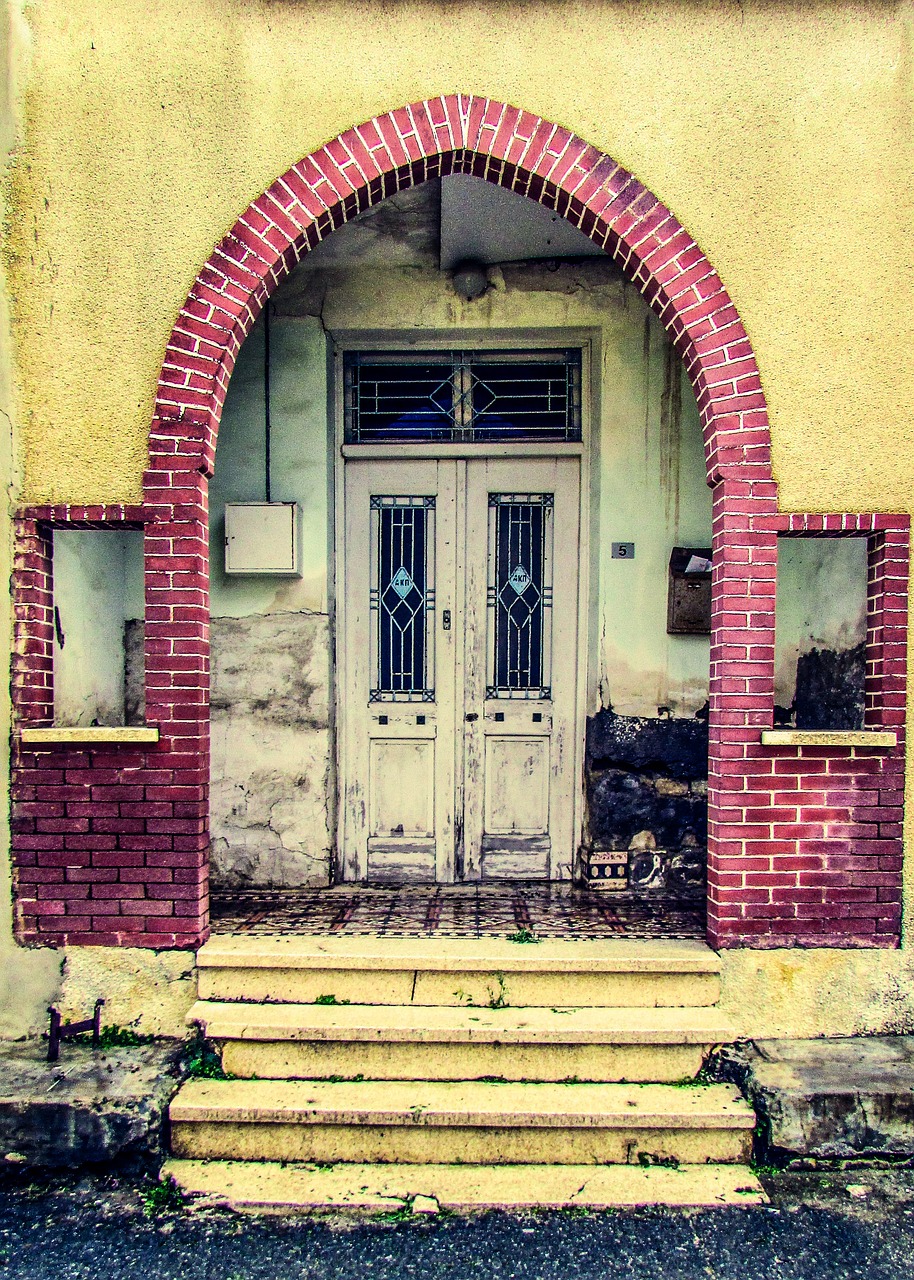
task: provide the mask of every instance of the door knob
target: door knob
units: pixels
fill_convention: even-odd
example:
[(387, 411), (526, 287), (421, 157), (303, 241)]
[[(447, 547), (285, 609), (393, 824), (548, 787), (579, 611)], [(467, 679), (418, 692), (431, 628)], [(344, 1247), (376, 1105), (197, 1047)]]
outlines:
[(465, 715), (465, 722), (474, 722), (478, 720), (478, 713), (470, 712)]

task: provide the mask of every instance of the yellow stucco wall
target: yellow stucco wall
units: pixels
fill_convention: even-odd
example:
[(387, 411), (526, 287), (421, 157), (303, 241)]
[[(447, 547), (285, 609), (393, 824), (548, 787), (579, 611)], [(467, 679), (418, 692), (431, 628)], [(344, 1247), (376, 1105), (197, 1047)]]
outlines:
[[(0, 959), (0, 1038), (20, 1037), (34, 1031), (46, 1021), (46, 1005), (57, 997), (61, 983), (61, 957), (48, 947), (27, 951), (17, 947), (13, 939), (10, 862), (6, 852), (9, 847), (9, 742), (10, 702), (8, 681), (0, 682), (0, 851)], [(4, 0), (0, 5), (0, 152), (5, 166), (21, 135), (21, 106), (24, 69), (22, 55), (27, 33), (15, 9)], [(13, 383), (14, 352), (4, 271), (0, 263), (0, 488), (10, 502), (20, 483), (19, 458), (13, 427), (18, 415)], [(0, 518), (0, 581), (8, 581), (12, 565), (12, 524), (7, 518)], [(11, 642), (11, 613), (9, 608), (0, 611), (0, 645)]]
[(914, 492), (914, 372), (908, 359), (912, 321), (900, 301), (911, 292), (912, 8), (909, 3), (619, 3), (603, 0), (353, 2), (349, 0), (199, 0), (191, 7), (178, 0), (33, 0), (24, 11), (31, 34), (24, 134), (12, 175), (10, 252), (29, 500), (89, 501), (137, 497), (157, 370), (168, 332), (198, 267), (246, 204), (295, 160), (344, 128), (417, 98), (458, 90), (488, 94), (561, 122), (626, 165), (674, 210), (722, 274), (755, 343), (773, 419), (776, 466), (785, 506), (905, 508)]
[[(7, 45), (22, 99), (15, 129), (8, 104), (2, 116), (14, 158), (4, 177), (4, 261), (12, 302), (12, 342), (0, 315), (0, 393), (20, 437), (25, 479), (20, 487), (10, 457), (0, 457), (3, 481), (24, 501), (136, 500), (158, 368), (171, 325), (200, 264), (250, 200), (299, 157), (355, 123), (414, 99), (454, 91), (476, 92), (514, 103), (567, 126), (623, 163), (672, 208), (721, 273), (753, 340), (771, 410), (775, 467), (785, 508), (912, 510), (914, 437), (911, 295), (914, 9), (911, 3), (612, 2), (608, 0), (411, 0), (356, 4), (354, 0), (159, 0), (5, 0), (17, 38)], [(908, 968), (898, 955), (839, 955), (827, 961), (847, 975), (848, 1011), (860, 981), (867, 985), (867, 1030), (914, 1017)], [(795, 972), (755, 953), (727, 961), (740, 990), (790, 1008)], [(847, 1011), (832, 1022), (794, 1010), (792, 1031), (835, 1032), (848, 1025)], [(30, 997), (35, 1008), (55, 984), (60, 962), (48, 955)], [(809, 980), (814, 961), (790, 961)]]

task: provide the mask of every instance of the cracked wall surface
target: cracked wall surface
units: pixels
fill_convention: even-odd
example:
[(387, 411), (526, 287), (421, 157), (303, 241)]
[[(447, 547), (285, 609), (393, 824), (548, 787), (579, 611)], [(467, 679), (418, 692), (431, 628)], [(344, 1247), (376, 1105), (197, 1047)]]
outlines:
[(286, 612), (237, 618), (217, 618), (212, 621), (211, 786), (212, 881), (215, 889), (248, 886), (291, 887), (327, 884), (330, 872), (331, 838), (330, 828), (331, 756), (329, 712), (330, 674), (329, 619), (324, 615)]
[[(708, 698), (708, 636), (666, 634), (667, 563), (672, 545), (706, 546), (710, 537), (710, 500), (695, 401), (675, 352), (638, 292), (605, 256), (489, 263), (485, 295), (470, 303), (459, 297), (439, 263), (441, 182), (430, 182), (385, 201), (334, 233), (293, 271), (270, 300), (270, 477), (271, 500), (298, 502), (303, 516), (303, 565), (300, 579), (224, 573), (224, 503), (263, 501), (267, 493), (264, 323), (258, 321), (238, 357), (222, 420), (210, 497), (213, 642), (212, 816), (214, 885), (325, 883), (333, 822), (333, 784), (325, 709), (331, 688), (283, 691), (284, 680), (293, 678), (306, 623), (315, 649), (325, 645), (320, 679), (331, 679), (329, 618), (337, 585), (331, 545), (335, 447), (333, 348), (340, 337), (370, 347), (375, 333), (417, 344), (449, 332), (473, 344), (481, 331), (523, 345), (539, 333), (557, 344), (588, 339), (594, 356), (586, 425), (593, 447), (587, 510), (593, 546), (587, 588), (588, 711), (610, 718), (609, 706), (629, 717), (674, 716), (660, 727), (691, 722)], [(690, 797), (696, 820), (676, 832), (674, 879), (687, 864), (691, 887), (701, 892), (704, 862), (704, 797)], [(638, 780), (641, 809), (652, 799), (657, 813), (636, 825), (667, 835), (662, 816), (677, 802), (654, 777)], [(636, 543), (635, 564), (611, 559), (608, 544), (625, 539)], [(600, 849), (605, 844), (605, 803), (598, 814)], [(512, 196), (520, 226), (529, 202)], [(487, 211), (484, 187), (477, 208), (484, 232)], [(698, 773), (706, 773), (706, 733)], [(496, 216), (505, 218), (504, 192)]]

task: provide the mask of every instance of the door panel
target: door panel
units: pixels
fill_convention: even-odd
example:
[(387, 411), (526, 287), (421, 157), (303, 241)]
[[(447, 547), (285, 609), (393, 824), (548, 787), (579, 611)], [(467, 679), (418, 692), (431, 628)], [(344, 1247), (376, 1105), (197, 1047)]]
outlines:
[(565, 878), (571, 875), (575, 834), (578, 573), (580, 460), (576, 458), (470, 458), (347, 462), (345, 480), (345, 631), (339, 660), (344, 879), (415, 880)]
[(454, 818), (454, 634), (439, 627), (438, 595), (453, 592), (455, 531), (454, 462), (433, 461), (396, 462), (352, 462), (345, 468), (345, 629), (338, 655), (342, 698), (340, 747), (342, 830), (341, 869), (345, 880), (447, 881), (453, 878)]
[[(578, 769), (575, 742), (579, 552), (580, 464), (577, 458), (546, 458), (533, 460), (481, 459), (467, 463), (467, 549), (474, 548), (473, 569), (467, 568), (465, 706), (480, 714), (465, 737), (466, 777), (475, 779), (464, 798), (465, 865), (470, 878), (570, 878), (574, 860), (574, 796)], [(485, 594), (479, 588), (484, 574)]]
[(549, 743), (547, 738), (487, 736), (485, 740), (485, 811), (484, 830), (487, 835), (517, 834), (522, 835), (549, 835), (549, 788), (550, 780)]

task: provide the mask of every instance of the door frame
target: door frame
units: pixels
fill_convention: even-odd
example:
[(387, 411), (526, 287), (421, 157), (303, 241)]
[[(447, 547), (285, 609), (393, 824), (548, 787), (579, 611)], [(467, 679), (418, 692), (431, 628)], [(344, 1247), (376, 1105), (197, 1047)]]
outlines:
[[(328, 333), (328, 402), (331, 449), (332, 566), (328, 576), (328, 601), (332, 619), (333, 759), (334, 848), (331, 863), (331, 883), (342, 882), (344, 829), (343, 782), (346, 776), (346, 715), (343, 696), (349, 675), (344, 640), (346, 632), (345, 601), (346, 544), (345, 464), (348, 457), (391, 461), (423, 458), (540, 457), (576, 456), (580, 458), (579, 517), (579, 574), (577, 636), (578, 676), (574, 712), (573, 755), (573, 833), (572, 880), (578, 875), (584, 811), (584, 756), (587, 705), (595, 671), (590, 671), (590, 655), (593, 651), (589, 604), (598, 584), (592, 580), (591, 531), (599, 512), (599, 494), (591, 491), (598, 472), (599, 431), (591, 429), (599, 414), (600, 331), (589, 328), (506, 330), (339, 330)], [(581, 442), (503, 442), (486, 447), (476, 443), (344, 444), (344, 356), (351, 351), (480, 350), (559, 349), (579, 348), (581, 355)]]

